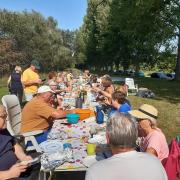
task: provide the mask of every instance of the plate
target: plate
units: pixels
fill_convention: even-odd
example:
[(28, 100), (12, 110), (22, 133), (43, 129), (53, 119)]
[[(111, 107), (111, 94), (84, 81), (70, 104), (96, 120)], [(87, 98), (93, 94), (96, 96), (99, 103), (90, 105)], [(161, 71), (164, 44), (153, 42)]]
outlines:
[(93, 135), (93, 138), (89, 139), (88, 142), (88, 143), (97, 144), (106, 144), (107, 142), (106, 137), (101, 135)]
[(50, 141), (46, 141), (39, 144), (41, 145), (39, 145), (42, 151), (46, 153), (54, 153), (58, 151), (63, 151), (63, 143), (59, 140), (48, 140)]
[(96, 155), (91, 155), (93, 156), (88, 156), (85, 158), (84, 158), (82, 163), (87, 167), (89, 167), (95, 163), (97, 162), (96, 157)]

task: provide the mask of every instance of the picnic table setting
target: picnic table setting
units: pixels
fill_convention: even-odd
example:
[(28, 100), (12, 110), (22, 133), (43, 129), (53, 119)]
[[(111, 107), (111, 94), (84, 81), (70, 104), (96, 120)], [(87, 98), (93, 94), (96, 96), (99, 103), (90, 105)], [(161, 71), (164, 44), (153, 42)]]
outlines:
[[(43, 153), (41, 156), (41, 165), (43, 171), (59, 171), (68, 170), (66, 171), (75, 170), (85, 170), (94, 163), (98, 161), (106, 158), (112, 154), (108, 151), (106, 156), (104, 149), (108, 149), (107, 146), (105, 131), (106, 127), (106, 121), (107, 117), (104, 113), (103, 116), (99, 116), (96, 112), (96, 106), (101, 105), (95, 101), (95, 95), (90, 91), (88, 86), (84, 83), (80, 90), (77, 94), (77, 86), (80, 85), (76, 82), (73, 86), (74, 90), (72, 92), (64, 93), (63, 96), (63, 106), (70, 109), (75, 109), (76, 114), (67, 114), (66, 119), (56, 120), (54, 122), (52, 128), (48, 135), (48, 140), (40, 144), (40, 148), (42, 149)], [(85, 102), (78, 102), (81, 98)], [(97, 120), (100, 118), (100, 121)], [(98, 152), (95, 150), (98, 149)]]

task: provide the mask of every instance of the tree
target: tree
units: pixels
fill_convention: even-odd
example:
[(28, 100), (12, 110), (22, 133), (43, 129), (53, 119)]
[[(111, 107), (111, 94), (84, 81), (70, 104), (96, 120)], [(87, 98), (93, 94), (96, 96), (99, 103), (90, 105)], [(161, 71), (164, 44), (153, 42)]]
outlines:
[(85, 51), (86, 59), (85, 63), (89, 65), (90, 66), (100, 67), (105, 65), (105, 64), (102, 58), (102, 47), (103, 37), (103, 33), (106, 27), (107, 20), (106, 19), (108, 15), (109, 7), (110, 6), (106, 3), (110, 1), (98, 0), (89, 0), (88, 3), (87, 15), (86, 15), (84, 19), (84, 23), (81, 30), (82, 35), (85, 46)]
[[(54, 68), (59, 69), (59, 65), (63, 70), (63, 68), (73, 66), (76, 64), (75, 59), (72, 58), (72, 53), (74, 46), (74, 32), (68, 31), (63, 31), (57, 28), (57, 21), (51, 17), (45, 18), (39, 13), (35, 11), (29, 12), (24, 11), (20, 13), (7, 11), (8, 10), (0, 10), (0, 38), (4, 40), (8, 38), (13, 44), (13, 52), (19, 53), (23, 55), (21, 58), (17, 57), (15, 62), (21, 64), (28, 64), (32, 59), (36, 59), (40, 61), (45, 71)], [(0, 59), (6, 59), (4, 54)], [(13, 60), (12, 56), (9, 58)]]

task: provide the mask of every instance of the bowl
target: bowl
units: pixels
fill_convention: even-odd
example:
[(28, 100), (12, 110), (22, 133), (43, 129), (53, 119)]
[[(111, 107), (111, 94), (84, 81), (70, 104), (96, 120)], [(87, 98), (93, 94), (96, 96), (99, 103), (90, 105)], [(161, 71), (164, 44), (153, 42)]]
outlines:
[(83, 120), (89, 118), (91, 116), (92, 112), (90, 109), (76, 109), (76, 111), (75, 109), (76, 113), (80, 115), (80, 120)]
[(69, 123), (74, 124), (78, 123), (78, 122), (80, 115), (78, 114), (67, 114), (66, 116), (68, 124)]

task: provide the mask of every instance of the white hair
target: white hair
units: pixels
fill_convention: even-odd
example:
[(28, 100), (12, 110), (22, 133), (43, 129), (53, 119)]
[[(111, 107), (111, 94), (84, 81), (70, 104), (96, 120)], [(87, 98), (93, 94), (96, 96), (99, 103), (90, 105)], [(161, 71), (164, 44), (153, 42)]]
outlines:
[(128, 148), (132, 148), (136, 147), (136, 141), (138, 136), (138, 132), (136, 123), (131, 118), (131, 116), (116, 112), (109, 118), (107, 122), (107, 126), (106, 130), (109, 136), (109, 140), (110, 144), (111, 145), (115, 147)]

